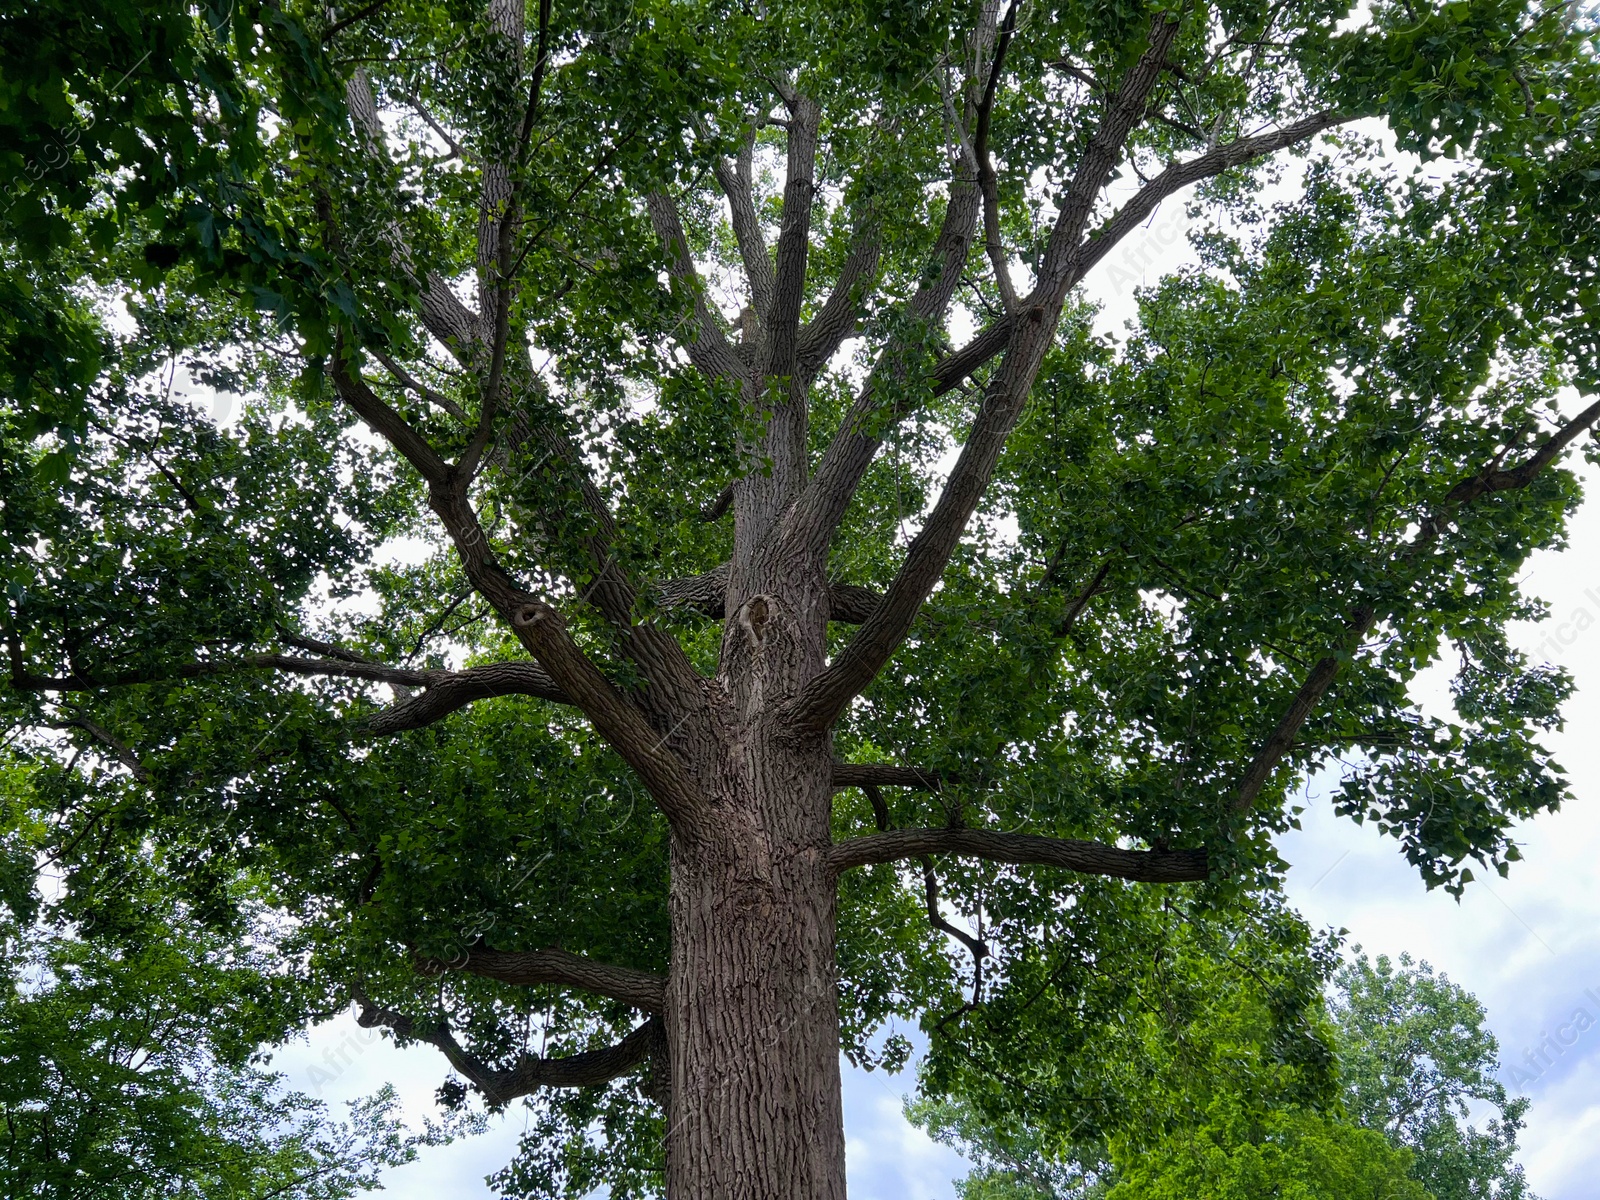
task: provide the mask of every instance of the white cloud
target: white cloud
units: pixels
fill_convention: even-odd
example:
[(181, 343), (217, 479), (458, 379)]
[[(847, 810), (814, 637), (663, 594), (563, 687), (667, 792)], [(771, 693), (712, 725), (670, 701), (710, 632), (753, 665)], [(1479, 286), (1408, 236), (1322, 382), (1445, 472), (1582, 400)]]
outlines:
[(910, 1072), (896, 1076), (856, 1070), (842, 1063), (844, 1078), (844, 1115), (847, 1138), (847, 1177), (851, 1200), (947, 1200), (954, 1196), (953, 1179), (965, 1175), (969, 1166), (954, 1150), (933, 1141), (921, 1130), (911, 1125), (902, 1114), (903, 1094), (911, 1084)]
[[(424, 1117), (439, 1117), (433, 1094), (449, 1073), (444, 1058), (427, 1045), (400, 1049), (373, 1030), (362, 1030), (348, 1011), (310, 1031), (309, 1040), (280, 1049), (270, 1067), (284, 1074), (287, 1087), (325, 1101), (336, 1119), (346, 1116), (344, 1102), (373, 1094), (386, 1083), (394, 1084), (410, 1124), (419, 1129)], [(497, 1196), (484, 1182), (486, 1176), (506, 1165), (513, 1158), (524, 1123), (523, 1113), (515, 1106), (503, 1116), (494, 1119), (485, 1134), (460, 1140), (448, 1146), (422, 1149), (417, 1162), (385, 1172), (383, 1180), (387, 1194), (402, 1200), (432, 1200), (445, 1195), (465, 1200)]]

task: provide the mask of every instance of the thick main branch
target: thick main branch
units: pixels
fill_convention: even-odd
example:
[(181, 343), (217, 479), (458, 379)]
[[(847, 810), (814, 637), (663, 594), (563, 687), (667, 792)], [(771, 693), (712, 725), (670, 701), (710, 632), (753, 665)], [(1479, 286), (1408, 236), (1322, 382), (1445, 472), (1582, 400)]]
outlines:
[(1128, 850), (1091, 841), (961, 828), (892, 829), (838, 843), (830, 851), (829, 862), (836, 872), (867, 865), (897, 861), (934, 853), (955, 853), (1002, 863), (1056, 866), (1083, 873), (1143, 882), (1171, 883), (1204, 881), (1209, 875), (1207, 855), (1204, 850)]
[(432, 1023), (374, 1005), (359, 989), (352, 989), (360, 1009), (356, 1019), (363, 1028), (386, 1026), (403, 1038), (425, 1042), (439, 1048), (456, 1071), (480, 1090), (490, 1106), (501, 1106), (517, 1098), (546, 1087), (586, 1087), (606, 1083), (645, 1064), (663, 1035), (658, 1020), (653, 1017), (612, 1046), (551, 1059), (525, 1053), (510, 1067), (495, 1069), (461, 1047), (442, 1018)]
[(693, 329), (690, 336), (682, 340), (694, 365), (711, 379), (742, 380), (746, 374), (744, 364), (728, 339), (718, 317), (707, 300), (705, 283), (695, 266), (676, 202), (665, 191), (654, 191), (646, 197), (646, 207), (656, 234), (664, 244), (668, 257), (668, 273), (677, 292), (687, 300), (691, 308)]
[(507, 662), (477, 665), (458, 672), (424, 672), (423, 691), (400, 702), (373, 716), (366, 725), (373, 734), (387, 735), (427, 726), (475, 701), (511, 695), (524, 695), (564, 704), (573, 703), (544, 668), (535, 662)]
[(836, 762), (832, 769), (831, 780), (834, 787), (871, 787), (894, 786), (939, 792), (946, 780), (938, 773), (917, 768), (883, 764), (857, 764)]
[(666, 980), (664, 976), (646, 971), (603, 963), (554, 947), (536, 951), (507, 951), (479, 946), (467, 950), (462, 958), (449, 961), (427, 959), (418, 964), (425, 973), (434, 974), (456, 969), (518, 986), (555, 985), (571, 987), (613, 999), (648, 1012), (659, 1013), (664, 1008)]
[(769, 321), (776, 284), (773, 265), (761, 229), (753, 193), (753, 163), (754, 129), (742, 138), (737, 161), (731, 164), (719, 154), (714, 164), (716, 178), (729, 203), (731, 222), (750, 288), (753, 307), (762, 325)]

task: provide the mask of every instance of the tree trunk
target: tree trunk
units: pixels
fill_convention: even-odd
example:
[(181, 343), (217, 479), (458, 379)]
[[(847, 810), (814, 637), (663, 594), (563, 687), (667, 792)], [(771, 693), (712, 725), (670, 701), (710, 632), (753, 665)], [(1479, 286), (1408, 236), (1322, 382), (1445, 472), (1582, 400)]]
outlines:
[(836, 882), (829, 864), (832, 752), (829, 738), (796, 741), (777, 714), (799, 683), (822, 667), (827, 593), (820, 569), (735, 572), (723, 649), (723, 735), (715, 762), (703, 762), (697, 775), (713, 804), (714, 817), (701, 832), (674, 831), (670, 901), (672, 952), (665, 1011), (672, 1082), (667, 1122), (667, 1192), (671, 1200), (845, 1200), (835, 934)]
[(673, 1200), (725, 1197), (735, 1200), (844, 1200), (845, 1188), (835, 951), (835, 887), (822, 843), (799, 844), (759, 818), (781, 807), (816, 810), (816, 778), (789, 781), (783, 797), (756, 788), (729, 822), (737, 827), (711, 842), (674, 846), (671, 898), (672, 956), (666, 1010), (672, 1080), (667, 1131), (667, 1195)]

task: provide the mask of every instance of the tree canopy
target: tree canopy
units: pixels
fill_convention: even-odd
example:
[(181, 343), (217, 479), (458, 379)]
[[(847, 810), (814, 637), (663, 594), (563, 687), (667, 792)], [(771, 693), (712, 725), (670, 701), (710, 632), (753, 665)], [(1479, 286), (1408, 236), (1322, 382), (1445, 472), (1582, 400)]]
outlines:
[[(343, 1200), (376, 1186), (381, 1170), (413, 1161), (422, 1146), (439, 1144), (473, 1123), (427, 1124), (419, 1134), (404, 1128), (392, 1086), (351, 1105), (346, 1121), (335, 1120), (320, 1101), (288, 1089), (282, 1075), (263, 1069), (259, 1047), (297, 1034), (297, 1009), (274, 980), (281, 967), (258, 902), (239, 896), (240, 907), (257, 918), (228, 935), (190, 919), (157, 884), (124, 883), (144, 910), (137, 929), (125, 926), (114, 943), (43, 921), (17, 890), (30, 877), (19, 872), (5, 876), (18, 910), (0, 914), (0, 1120), (0, 1179), (5, 1197), (98, 1200), (176, 1197), (210, 1200)], [(27, 794), (27, 772), (7, 762), (6, 849), (18, 850), (30, 824), (16, 799)]]
[[(1544, 746), (1571, 680), (1510, 648), (1505, 626), (1542, 611), (1519, 581), (1528, 554), (1558, 544), (1581, 490), (1564, 462), (1598, 420), (1594, 23), (1570, 6), (1491, 0), (1184, 4), (611, 2), (392, 0), (366, 5), (136, 2), (34, 5), (0, 15), (0, 246), (0, 517), (5, 527), (5, 720), (29, 772), (10, 809), (9, 862), (60, 865), (44, 914), (108, 948), (136, 940), (150, 882), (203, 929), (240, 938), (244, 897), (274, 914), (282, 1010), (307, 1023), (356, 1000), (365, 1023), (442, 1052), (450, 1103), (531, 1101), (531, 1135), (498, 1184), (511, 1194), (842, 1196), (838, 1060), (900, 1066), (909, 1022), (929, 1036), (930, 1080), (1001, 1091), (1017, 1045), (1047, 1064), (1100, 1025), (1098, 965), (1161, 942), (1172, 913), (1264, 904), (1305, 774), (1341, 764), (1340, 811), (1390, 832), (1429, 884), (1457, 890), (1516, 861), (1515, 824), (1561, 803), (1566, 782)], [(1127, 336), (1100, 333), (1079, 285), (1164, 204), (1190, 206), (1198, 262), (1146, 288)], [(1444, 655), (1458, 664), (1450, 717), (1419, 711), (1407, 684)], [(1288, 1118), (1315, 1165), (1350, 1148)], [(42, 901), (26, 880), (5, 889), (14, 912)]]
[[(1348, 1113), (1362, 1126), (1378, 1130), (1415, 1155), (1412, 1173), (1439, 1200), (1519, 1200), (1529, 1196), (1521, 1168), (1514, 1161), (1517, 1137), (1530, 1102), (1524, 1097), (1511, 1098), (1497, 1077), (1500, 1047), (1484, 1026), (1485, 1012), (1476, 998), (1429, 967), (1402, 955), (1397, 964), (1382, 956), (1372, 963), (1363, 955), (1339, 970), (1334, 1010)], [(1495, 1114), (1480, 1128), (1466, 1122), (1474, 1105)]]
[[(1026, 1091), (1056, 1101), (1050, 1106), (981, 1087), (981, 1074), (953, 1081), (924, 1076), (924, 1096), (907, 1106), (908, 1116), (975, 1164), (956, 1189), (963, 1200), (1050, 1200), (1204, 1196), (1211, 1200), (1290, 1196), (1336, 1200), (1346, 1196), (1532, 1199), (1514, 1155), (1528, 1100), (1509, 1098), (1494, 1074), (1499, 1049), (1476, 999), (1424, 964), (1356, 956), (1339, 966), (1332, 941), (1307, 941), (1304, 927), (1288, 912), (1266, 911), (1241, 924), (1198, 915), (1169, 930), (1142, 972), (1112, 967), (1132, 990), (1102, 1027), (1057, 1060), (1040, 1060)], [(1482, 1127), (1468, 1122), (1474, 1100), (1493, 1114)]]

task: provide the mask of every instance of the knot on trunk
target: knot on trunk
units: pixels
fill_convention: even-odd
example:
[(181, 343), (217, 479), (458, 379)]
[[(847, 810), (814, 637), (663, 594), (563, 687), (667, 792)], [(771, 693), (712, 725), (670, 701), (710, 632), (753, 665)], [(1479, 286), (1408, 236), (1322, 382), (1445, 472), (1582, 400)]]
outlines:
[(523, 628), (531, 627), (546, 618), (550, 611), (547, 606), (540, 604), (525, 604), (518, 608), (511, 619), (514, 627)]
[(758, 649), (764, 641), (766, 629), (776, 612), (777, 602), (775, 597), (763, 593), (750, 598), (741, 606), (736, 615), (736, 621), (751, 649)]

